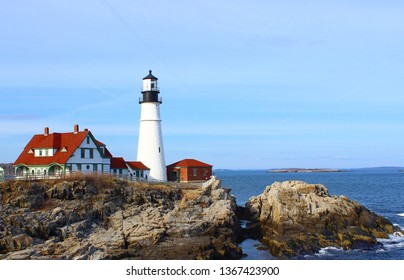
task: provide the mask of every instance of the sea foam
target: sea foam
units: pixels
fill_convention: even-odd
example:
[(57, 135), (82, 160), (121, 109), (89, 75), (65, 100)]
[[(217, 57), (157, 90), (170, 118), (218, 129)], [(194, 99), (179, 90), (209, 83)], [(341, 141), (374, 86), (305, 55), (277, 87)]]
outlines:
[(389, 238), (387, 239), (377, 239), (377, 241), (381, 243), (384, 249), (391, 250), (389, 249), (400, 248), (404, 248), (404, 235), (400, 232), (396, 232), (393, 234), (389, 235)]
[(330, 246), (330, 247), (321, 248), (318, 253), (314, 254), (317, 256), (327, 256), (332, 255), (333, 252), (339, 252), (344, 250), (342, 248), (334, 247)]

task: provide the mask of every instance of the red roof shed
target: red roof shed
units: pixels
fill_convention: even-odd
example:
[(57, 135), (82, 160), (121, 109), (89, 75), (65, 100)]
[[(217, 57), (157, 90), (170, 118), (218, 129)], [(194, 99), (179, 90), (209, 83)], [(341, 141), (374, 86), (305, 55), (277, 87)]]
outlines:
[(199, 182), (209, 180), (212, 175), (212, 170), (213, 166), (209, 164), (193, 159), (184, 159), (174, 163), (167, 166), (167, 175), (168, 181), (191, 182)]

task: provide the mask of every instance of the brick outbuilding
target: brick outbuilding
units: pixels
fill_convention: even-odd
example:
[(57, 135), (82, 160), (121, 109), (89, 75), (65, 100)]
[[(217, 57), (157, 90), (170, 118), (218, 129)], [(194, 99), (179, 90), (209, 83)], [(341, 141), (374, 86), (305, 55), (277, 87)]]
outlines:
[(193, 159), (184, 159), (174, 163), (167, 166), (167, 175), (168, 181), (187, 182), (200, 182), (204, 181), (209, 180), (212, 175), (212, 170), (213, 166), (209, 164)]

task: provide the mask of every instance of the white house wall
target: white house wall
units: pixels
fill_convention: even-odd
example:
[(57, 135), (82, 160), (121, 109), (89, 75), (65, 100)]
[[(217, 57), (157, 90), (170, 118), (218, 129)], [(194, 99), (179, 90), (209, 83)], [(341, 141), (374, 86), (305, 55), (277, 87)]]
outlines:
[[(100, 172), (98, 173), (106, 172), (110, 172), (110, 158), (103, 158), (99, 152), (96, 145), (91, 137), (89, 139), (89, 143), (87, 143), (87, 137), (74, 152), (70, 159), (67, 161), (66, 166), (72, 166), (70, 171), (74, 172), (79, 171), (77, 164), (81, 164), (81, 172)], [(81, 157), (81, 149), (86, 149), (85, 151), (84, 158)], [(90, 152), (89, 148), (93, 150), (93, 158), (90, 158)], [(94, 168), (95, 163), (97, 165), (95, 171)], [(86, 167), (89, 166), (89, 169)]]

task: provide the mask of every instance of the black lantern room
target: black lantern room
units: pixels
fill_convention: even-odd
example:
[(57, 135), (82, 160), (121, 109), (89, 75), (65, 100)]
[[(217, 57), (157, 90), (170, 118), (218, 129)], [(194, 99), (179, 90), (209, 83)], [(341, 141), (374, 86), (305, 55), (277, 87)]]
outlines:
[(145, 77), (143, 79), (142, 95), (144, 95), (139, 99), (139, 103), (151, 102), (155, 102), (162, 103), (162, 98), (158, 96), (159, 92), (160, 92), (158, 86), (158, 78), (156, 77), (152, 74), (152, 70), (149, 70), (149, 74)]

